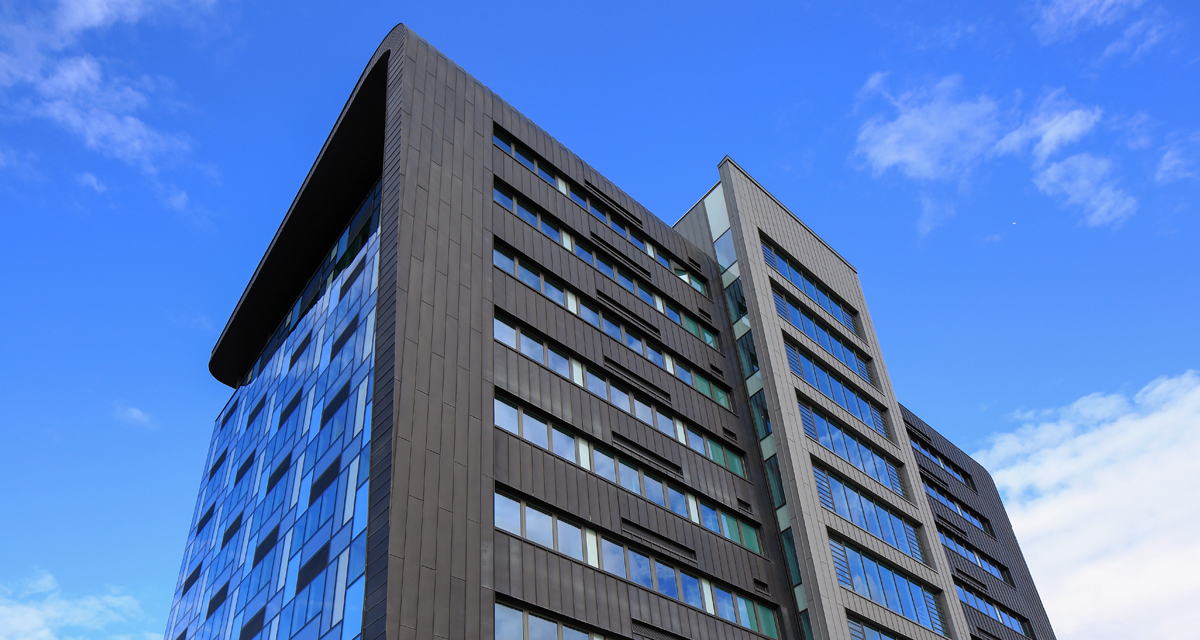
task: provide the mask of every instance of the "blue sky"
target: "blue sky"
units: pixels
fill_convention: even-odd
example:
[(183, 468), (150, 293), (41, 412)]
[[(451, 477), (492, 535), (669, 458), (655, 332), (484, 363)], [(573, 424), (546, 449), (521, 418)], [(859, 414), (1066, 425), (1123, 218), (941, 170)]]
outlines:
[[(1183, 638), (1200, 622), (1194, 603), (1200, 578), (1160, 579), (1173, 567), (1200, 564), (1200, 505), (1172, 503), (1164, 486), (1200, 487), (1200, 382), (1195, 320), (1200, 313), (1200, 99), (1197, 4), (1148, 0), (1033, 0), (975, 6), (957, 2), (789, 3), (743, 8), (720, 4), (414, 3), (240, 3), (223, 0), (64, 0), (0, 3), (0, 222), (10, 266), (0, 285), (0, 401), (4, 405), (0, 509), (0, 640), (161, 636), (213, 419), (231, 392), (206, 373), (209, 351), (366, 62), (386, 31), (402, 20), (664, 219), (675, 220), (717, 180), (716, 164), (728, 153), (857, 267), (900, 401), (987, 463), (1004, 492), (1050, 615), (1062, 638), (1130, 637), (1134, 624), (1154, 620), (1156, 638)], [(1135, 576), (1147, 586), (1138, 597), (1106, 585), (1112, 574)], [(1104, 503), (1143, 515), (1114, 522)]]

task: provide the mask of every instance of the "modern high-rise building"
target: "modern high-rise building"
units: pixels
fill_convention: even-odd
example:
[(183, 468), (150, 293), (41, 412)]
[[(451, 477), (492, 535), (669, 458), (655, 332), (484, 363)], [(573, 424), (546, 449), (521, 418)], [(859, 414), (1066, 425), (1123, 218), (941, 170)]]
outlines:
[(236, 391), (216, 419), (165, 640), (304, 640), (501, 639), (505, 640), (854, 639), (1053, 640), (1053, 634), (988, 473), (901, 406), (894, 396), (855, 269), (730, 159), (719, 162), (717, 182), (674, 226), (667, 225), (406, 27), (398, 26), (384, 39), (362, 76), (213, 350), (209, 370)]

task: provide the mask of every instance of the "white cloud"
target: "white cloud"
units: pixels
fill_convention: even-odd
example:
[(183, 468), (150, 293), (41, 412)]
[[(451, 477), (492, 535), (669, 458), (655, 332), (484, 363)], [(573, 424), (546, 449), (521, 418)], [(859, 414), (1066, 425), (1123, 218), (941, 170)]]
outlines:
[(1086, 153), (1080, 153), (1050, 165), (1035, 175), (1034, 182), (1037, 188), (1048, 195), (1062, 197), (1066, 204), (1084, 209), (1085, 214), (1084, 222), (1089, 226), (1118, 225), (1135, 213), (1138, 207), (1137, 200), (1116, 185), (1112, 161)]
[(29, 14), (23, 22), (0, 22), (0, 88), (21, 113), (45, 119), (80, 137), (88, 148), (153, 173), (162, 161), (179, 157), (190, 148), (186, 136), (164, 132), (146, 122), (139, 114), (152, 106), (145, 92), (130, 80), (106, 76), (98, 60), (87, 54), (67, 53), (77, 48), (80, 37), (87, 31), (106, 28), (120, 22), (135, 23), (161, 6), (182, 8), (190, 4), (209, 4), (202, 1), (193, 3), (164, 0), (61, 0), (57, 6), (42, 14)]
[(109, 26), (117, 22), (135, 23), (156, 5), (170, 4), (161, 0), (62, 0), (54, 14), (54, 25), (57, 32), (65, 37), (90, 29)]
[(1176, 142), (1167, 148), (1163, 154), (1157, 166), (1155, 174), (1155, 181), (1160, 184), (1166, 184), (1180, 180), (1198, 176), (1194, 161), (1187, 152), (1186, 146), (1181, 142)]
[(1000, 154), (1021, 152), (1031, 141), (1037, 140), (1032, 147), (1036, 166), (1043, 165), (1050, 155), (1067, 145), (1079, 140), (1091, 131), (1101, 119), (1103, 110), (1099, 107), (1081, 107), (1066, 95), (1065, 89), (1059, 88), (1044, 96), (1023, 124), (1007, 134), (996, 144), (995, 151)]
[(877, 176), (893, 167), (908, 177), (920, 179), (948, 179), (964, 177), (997, 139), (999, 130), (999, 112), (996, 102), (986, 95), (965, 99), (958, 97), (961, 80), (959, 76), (949, 76), (931, 85), (893, 97), (882, 88), (884, 74), (874, 74), (860, 92), (859, 96), (879, 92), (891, 103), (896, 113), (892, 120), (879, 114), (862, 125), (857, 140), (855, 154), (864, 158)]
[(922, 212), (918, 220), (918, 231), (920, 236), (926, 236), (935, 228), (956, 215), (956, 207), (951, 203), (940, 202), (927, 196), (922, 196), (920, 200)]
[[(895, 111), (894, 116), (880, 114), (870, 118), (860, 128), (855, 152), (877, 176), (893, 168), (910, 178), (922, 181), (956, 179), (964, 184), (971, 170), (985, 159), (1007, 154), (1017, 154), (1032, 146), (1034, 183), (1045, 194), (1062, 197), (1065, 204), (1085, 210), (1085, 223), (1091, 226), (1118, 224), (1136, 212), (1137, 200), (1117, 186), (1112, 160), (1083, 153), (1046, 166), (1052, 155), (1087, 136), (1100, 123), (1104, 111), (1098, 106), (1080, 106), (1060, 88), (1046, 94), (1015, 128), (1003, 122), (1015, 116), (1010, 110), (1002, 113), (995, 99), (983, 94), (973, 97), (960, 97), (961, 77), (951, 76), (893, 98), (885, 87), (886, 73), (871, 75), (857, 96), (859, 100), (875, 95), (883, 96)], [(916, 226), (923, 237), (955, 214), (953, 205), (921, 197), (922, 213)]]
[(127, 406), (117, 403), (112, 417), (120, 422), (137, 426), (148, 426), (152, 423), (150, 415), (138, 408)]
[(187, 192), (171, 187), (167, 193), (163, 198), (166, 204), (177, 211), (183, 211), (187, 207), (189, 198)]
[(80, 185), (91, 188), (97, 193), (102, 193), (107, 190), (107, 186), (102, 182), (93, 174), (89, 172), (86, 172), (76, 177)]
[(1045, 0), (1038, 5), (1038, 18), (1033, 27), (1036, 34), (1045, 42), (1070, 39), (1080, 32), (1094, 27), (1110, 25), (1121, 19), (1131, 10), (1143, 4), (1144, 0)]
[(1120, 38), (1110, 44), (1101, 55), (1102, 59), (1126, 54), (1135, 59), (1139, 58), (1152, 48), (1164, 41), (1171, 32), (1172, 28), (1166, 19), (1165, 12), (1160, 8), (1150, 16), (1139, 19), (1127, 26)]
[(1200, 502), (1192, 495), (1200, 480), (1200, 374), (1191, 370), (1181, 376), (1156, 379), (1131, 398), (1121, 394), (1091, 394), (1062, 409), (1035, 413), (1035, 421), (994, 439), (990, 448), (973, 455), (992, 472), (1051, 620), (1060, 640), (1113, 640), (1129, 638), (1155, 638), (1159, 640), (1191, 640), (1200, 626), (1200, 573), (1192, 569), (1200, 565)]
[(1152, 146), (1154, 141), (1152, 130), (1156, 124), (1146, 112), (1139, 112), (1131, 116), (1117, 119), (1116, 123), (1125, 133), (1125, 145), (1132, 150), (1139, 150), (1146, 149)]
[(59, 589), (56, 581), (50, 574), (42, 573), (17, 585), (0, 585), (0, 640), (71, 640), (76, 634), (67, 635), (63, 632), (82, 630), (101, 631), (111, 625), (143, 618), (137, 599), (113, 590), (106, 594), (77, 597), (64, 596)]

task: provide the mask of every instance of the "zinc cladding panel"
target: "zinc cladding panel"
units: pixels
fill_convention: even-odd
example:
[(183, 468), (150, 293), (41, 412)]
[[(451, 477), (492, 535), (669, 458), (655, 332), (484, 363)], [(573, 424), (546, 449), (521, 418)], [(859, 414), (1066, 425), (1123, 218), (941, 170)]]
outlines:
[[(654, 447), (644, 445), (647, 440), (657, 442), (660, 449), (674, 453), (662, 456), (677, 464), (686, 464), (682, 479), (706, 494), (724, 503), (732, 510), (736, 510), (738, 493), (749, 493), (748, 489), (739, 490), (738, 486), (746, 482), (664, 435), (589, 394), (586, 395), (590, 409), (580, 408), (564, 415), (542, 396), (542, 390), (556, 385), (579, 389), (573, 385), (530, 362), (529, 368), (509, 378), (509, 382), (531, 380), (531, 370), (536, 369), (539, 378), (548, 381), (542, 385), (517, 384), (508, 388), (514, 395), (542, 406), (543, 410), (580, 429), (602, 443), (611, 443), (613, 431), (653, 451)], [(513, 279), (498, 273), (496, 277), (518, 291), (517, 300), (524, 298), (533, 311), (526, 308), (526, 317), (542, 317), (543, 313), (560, 314), (565, 316), (564, 322), (581, 323), (583, 322)], [(673, 398), (680, 398), (684, 393), (693, 394), (697, 393), (670, 377), (664, 372), (660, 372), (659, 386), (674, 389)], [(613, 354), (622, 357), (635, 358), (629, 351), (587, 325), (594, 338), (612, 343)], [(553, 341), (568, 344), (548, 326), (533, 327)], [(516, 317), (522, 315), (498, 302), (497, 307)], [(572, 421), (569, 415), (578, 415), (586, 418), (580, 421)], [(667, 405), (677, 413), (682, 403)], [(710, 403), (706, 398), (696, 398), (696, 403)], [(712, 426), (712, 421), (697, 420), (690, 416), (695, 421)], [(621, 380), (615, 374), (609, 374), (616, 380)]]
[[(656, 431), (649, 430), (640, 423), (637, 423), (626, 415), (589, 395), (584, 395), (593, 408), (593, 415), (597, 408), (602, 414), (600, 418), (589, 422), (593, 425), (602, 425), (599, 433), (594, 433), (594, 435), (606, 438), (606, 427), (611, 424), (613, 429), (619, 430), (618, 425), (622, 426), (629, 425), (634, 432), (639, 430), (652, 432), (654, 437), (660, 437)], [(728, 560), (727, 559), (731, 555), (726, 551), (722, 551), (721, 554), (714, 554), (709, 556), (710, 559), (718, 569), (709, 571), (708, 573), (717, 575), (722, 579), (732, 582), (744, 590), (750, 592), (752, 586), (750, 581), (746, 576), (745, 570), (742, 564), (734, 563), (732, 567), (720, 563)], [(503, 358), (510, 361), (515, 358), (527, 363), (528, 369), (518, 373), (517, 377), (518, 381), (523, 381), (533, 376), (528, 370), (540, 369), (539, 377), (545, 378), (547, 376), (562, 385), (568, 385), (571, 389), (576, 387), (556, 376), (552, 376), (546, 371), (540, 367), (532, 364), (515, 354), (502, 347), (498, 347), (497, 352), (504, 352), (507, 354), (500, 354), (497, 358)], [(695, 454), (688, 451), (688, 455), (693, 459), (698, 460), (698, 464), (703, 468), (721, 475), (727, 478), (732, 478), (732, 475), (723, 469), (716, 468), (713, 462), (702, 459)], [(525, 290), (537, 301), (539, 306), (546, 307), (555, 313), (565, 313), (558, 306), (550, 303), (539, 295), (534, 293), (528, 289)], [(606, 483), (601, 483), (612, 491), (614, 491), (627, 503), (644, 503), (640, 498), (636, 498), (631, 495), (617, 489)], [(617, 530), (617, 524), (613, 521), (611, 516), (601, 513), (599, 520), (612, 528), (612, 530)], [(713, 537), (714, 542), (719, 545), (725, 545), (732, 549), (736, 550), (744, 555), (749, 556), (748, 552), (738, 549), (718, 538)], [(508, 390), (515, 391), (515, 395), (522, 396), (524, 400), (534, 400), (521, 388)], [(540, 491), (540, 486), (535, 485), (531, 492), (535, 497), (544, 498)], [(545, 413), (555, 414), (554, 407), (547, 406), (541, 406)], [(536, 454), (551, 457), (547, 454), (541, 453), (540, 449), (534, 449), (527, 444), (523, 446), (536, 452)], [(533, 479), (545, 477), (536, 471), (536, 462), (532, 465), (534, 468)], [(653, 522), (640, 522), (641, 525), (646, 526), (652, 531), (655, 529)], [(657, 531), (662, 536), (671, 538), (671, 532), (665, 531)], [(659, 474), (669, 478), (671, 474), (663, 473), (660, 468)], [(726, 501), (726, 507), (733, 507), (732, 501)], [(536, 312), (529, 315), (541, 317), (542, 313)], [(498, 377), (497, 384), (503, 387), (504, 383)], [(503, 280), (510, 282), (515, 282), (504, 276)], [(498, 459), (503, 459), (503, 455), (498, 453)], [(602, 507), (608, 501), (601, 501), (600, 503)], [(528, 463), (523, 463), (522, 467), (529, 467)], [(622, 515), (628, 516), (622, 508)], [(557, 462), (561, 465), (565, 465), (565, 462)], [(577, 319), (572, 319), (572, 322), (578, 322)], [(671, 515), (670, 518), (677, 518), (677, 516)], [(521, 284), (515, 286), (524, 288)], [(709, 536), (713, 536), (713, 534), (705, 533)], [(589, 509), (583, 509), (585, 513)], [(688, 484), (696, 485), (693, 482)], [(503, 368), (498, 366), (498, 370)], [(585, 426), (583, 431), (587, 431)], [(652, 509), (659, 509), (655, 507)], [(642, 506), (644, 510), (644, 504)]]
[[(593, 363), (603, 366), (606, 358), (614, 360), (624, 368), (650, 381), (652, 385), (667, 392), (673, 402), (663, 402), (675, 413), (686, 420), (704, 425), (720, 437), (726, 428), (736, 433), (741, 428), (735, 415), (720, 408), (694, 390), (579, 319), (547, 301), (543, 296), (514, 281), (511, 285), (518, 292), (505, 301), (509, 313), (546, 335), (571, 348)], [(545, 272), (560, 274), (558, 279), (573, 289), (594, 298), (585, 283), (573, 277), (570, 271), (552, 268), (555, 263), (545, 256), (556, 256), (570, 264), (578, 261), (550, 239), (521, 222), (496, 230), (496, 238), (535, 259)], [(651, 312), (641, 317), (654, 321), (663, 337), (677, 340), (661, 340), (678, 353), (682, 334), (690, 341), (699, 342), (659, 314)], [(626, 296), (625, 302), (634, 310), (644, 303), (631, 297), (626, 291), (602, 277), (596, 284), (611, 287), (606, 293), (615, 299)], [(579, 332), (596, 337), (575, 344), (565, 332), (559, 332), (558, 327), (580, 324)], [(705, 346), (700, 346), (710, 359), (692, 363), (699, 367), (720, 354)], [(503, 277), (502, 272), (494, 271), (494, 277)], [(555, 314), (552, 323), (547, 313)], [(743, 447), (734, 443), (735, 450)], [(601, 304), (607, 310), (613, 307)]]
[[(470, 458), (471, 438), (488, 439), (487, 430), (467, 428), (482, 415), (482, 394), (472, 394), (470, 386), (461, 384), (460, 354), (472, 352), (472, 333), (481, 334), (485, 328), (478, 313), (466, 318), (457, 292), (460, 286), (470, 287), (470, 270), (457, 265), (471, 264), (480, 244), (473, 236), (472, 207), (461, 212), (468, 220), (452, 220), (452, 202), (473, 200), (468, 196), (453, 196), (454, 179), (447, 181), (444, 166), (435, 166), (435, 136), (429, 126), (433, 106), (415, 82), (401, 83), (403, 88), (392, 87), (389, 103), (396, 103), (407, 91), (411, 120), (400, 128), (401, 158), (420, 158), (402, 174), (390, 174), (400, 185), (385, 184), (385, 202), (401, 201), (399, 239), (410, 246), (389, 272), (381, 275), (381, 284), (396, 291), (395, 353), (387, 355), (402, 366), (389, 385), (377, 384), (377, 391), (393, 387), (401, 402), (374, 404), (377, 413), (390, 406), (397, 427), (397, 449), (410, 451), (406, 464), (394, 466), (392, 501), (404, 506), (392, 509), (391, 556), (398, 570), (389, 572), (389, 581), (403, 597), (389, 597), (388, 636), (399, 637), (401, 625), (462, 637), (477, 637), (481, 629), (479, 611), (491, 605), (462, 592), (455, 580), (439, 578), (440, 573), (450, 577), (454, 564), (467, 576), (478, 575), (480, 582), (490, 582), (491, 566), (481, 566), (480, 548), (460, 559), (449, 540), (479, 538), (468, 522), (482, 520), (478, 514), (451, 514), (447, 506), (480, 504), (467, 498), (467, 484), (482, 482), (482, 464), (467, 474), (467, 482), (456, 482), (454, 459)], [(447, 62), (430, 52), (427, 46), (410, 37), (401, 66), (409, 77), (426, 71), (422, 66)], [(478, 601), (474, 612), (469, 611), (462, 625), (451, 625), (446, 603)], [(395, 144), (386, 165), (405, 164), (395, 158)], [(413, 131), (412, 121), (422, 123), (421, 131)], [(478, 190), (478, 186), (466, 183), (462, 189)]]
[[(940, 479), (949, 493), (988, 519), (993, 529), (993, 537), (966, 523), (954, 513), (939, 504), (930, 504), (944, 521), (953, 525), (949, 530), (1006, 567), (1015, 583), (1010, 586), (943, 547), (935, 538), (935, 548), (941, 549), (958, 571), (973, 578), (984, 587), (981, 591), (1030, 621), (1035, 637), (1044, 640), (1052, 640), (1055, 635), (1012, 528), (995, 484), (987, 470), (901, 404), (905, 424), (924, 436), (935, 450), (969, 474), (975, 485), (975, 492), (920, 455), (916, 458), (926, 474)], [(1021, 637), (989, 618), (963, 607), (970, 621), (1001, 637)], [(993, 631), (998, 626), (1003, 632)]]
[[(738, 249), (740, 266), (760, 363), (764, 373), (764, 392), (773, 415), (781, 415), (776, 440), (781, 462), (790, 460), (792, 482), (785, 489), (810, 605), (815, 610), (812, 619), (817, 635), (832, 638), (847, 638), (846, 610), (878, 620), (890, 629), (913, 638), (937, 637), (931, 632), (839, 586), (832, 568), (828, 544), (831, 528), (881, 558), (926, 581), (942, 592), (944, 618), (956, 636), (965, 628), (961, 613), (948, 606), (954, 593), (946, 561), (935, 554), (933, 567), (924, 567), (893, 548), (845, 523), (819, 504), (812, 476), (813, 454), (858, 481), (861, 475), (803, 435), (795, 398), (797, 389), (814, 405), (850, 427), (903, 464), (910, 488), (918, 487), (915, 462), (900, 424), (899, 413), (876, 343), (868, 311), (852, 267), (833, 252), (736, 165), (730, 159), (721, 163), (721, 178)], [(763, 261), (758, 234), (759, 228), (858, 311), (869, 352), (875, 359), (880, 375), (880, 390), (871, 394), (888, 409), (891, 432), (895, 435), (895, 443), (880, 437), (791, 373), (784, 353), (782, 333), (787, 330), (777, 318), (769, 282), (779, 277)], [(883, 490), (876, 494), (899, 511), (920, 516), (926, 545), (930, 547), (933, 516), (924, 501), (909, 503)], [(824, 362), (823, 350), (813, 349), (813, 355)]]
[[(490, 500), (494, 455), (490, 400), (494, 348), (489, 324), (492, 292), (504, 292), (505, 304), (517, 304), (513, 286), (495, 283), (490, 263), (490, 233), (497, 216), (490, 211), (490, 112), (500, 116), (508, 130), (519, 132), (577, 183), (589, 182), (641, 219), (646, 234), (683, 261), (698, 255), (659, 221), (404, 27), (393, 33), (389, 70), (383, 206), (384, 252), (381, 271), (374, 424), (370, 557), (365, 637), (487, 637), (491, 634), (494, 570), (499, 571), (506, 556), (494, 552)], [(628, 636), (631, 616), (696, 637), (738, 637), (749, 634), (708, 617), (583, 567), (560, 561), (554, 574), (559, 584), (596, 585), (574, 597), (553, 603), (571, 615), (589, 609), (606, 613), (592, 618), (597, 625)], [(675, 444), (570, 385), (544, 373), (535, 388), (549, 393), (526, 394), (552, 413), (591, 417), (591, 422), (620, 424), (619, 431), (652, 452), (678, 462), (686, 483), (704, 479), (702, 491), (729, 503), (752, 492), (745, 483), (686, 450), (670, 453)], [(591, 218), (539, 184), (551, 212), (598, 235), (632, 261), (648, 269), (653, 285), (688, 308), (718, 316), (719, 307), (673, 278)], [(621, 506), (612, 489), (591, 478), (552, 495), (544, 483), (540, 492), (619, 530)], [(725, 428), (739, 434), (742, 424), (689, 389), (672, 390), (673, 410), (722, 434)], [(663, 342), (701, 367), (733, 371), (733, 366), (663, 319), (650, 314)], [(535, 310), (538, 326), (570, 346), (588, 338), (588, 328), (527, 296), (521, 302)], [(698, 530), (691, 533), (698, 550), (725, 563), (726, 580), (753, 594), (749, 568), (714, 550), (730, 544)], [(679, 384), (609, 345), (610, 357), (659, 386)], [(669, 537), (679, 532), (660, 526), (674, 515), (645, 518), (645, 506), (628, 512), (640, 525)], [(550, 262), (558, 272), (595, 279), (595, 275), (551, 250)], [(522, 358), (510, 353), (496, 378), (525, 381)], [(610, 295), (631, 309), (643, 303), (606, 283)], [(535, 576), (533, 588), (550, 589)]]
[[(613, 415), (620, 415), (609, 406), (605, 405), (605, 411)], [(625, 295), (622, 288), (622, 292), (618, 293), (616, 290), (611, 293), (615, 299), (618, 295)], [(554, 250), (552, 251), (560, 251), (557, 246), (552, 245), (545, 245), (551, 248), (546, 251)], [(710, 420), (702, 418), (696, 421), (699, 421), (704, 424), (709, 424)], [(590, 399), (588, 401), (594, 403), (594, 406), (599, 406), (600, 404), (598, 400)], [(630, 298), (632, 305), (641, 304), (640, 301), (636, 301), (635, 299)], [(533, 318), (540, 317), (537, 313), (529, 313), (528, 317), (535, 317)], [(511, 184), (518, 184), (516, 177), (508, 182)], [(764, 533), (764, 537), (770, 537), (773, 533), (768, 530), (767, 533)], [(581, 349), (581, 354), (588, 354), (589, 352), (585, 349)], [(668, 327), (667, 329), (670, 330), (679, 331), (679, 329), (677, 328)], [(532, 252), (534, 257), (538, 256), (539, 254), (536, 250)], [(628, 353), (621, 355), (625, 358), (629, 358)], [(728, 473), (723, 470), (725, 469), (720, 469), (719, 473)], [(707, 465), (712, 465), (712, 462), (704, 461)], [(547, 205), (543, 205), (548, 210), (552, 209)], [(730, 426), (738, 427), (738, 423), (735, 423)], [(676, 405), (676, 411), (679, 411), (680, 406)], [(644, 427), (639, 426), (635, 429), (644, 429)], [(576, 319), (571, 319), (571, 322), (577, 322)], [(746, 491), (746, 495), (749, 495), (751, 493), (748, 491)], [(505, 225), (504, 228), (509, 229), (510, 227)], [(707, 403), (707, 400), (703, 400), (702, 403)], [(541, 304), (547, 304), (543, 300)], [(721, 412), (724, 412), (724, 409), (720, 409)], [(708, 304), (712, 307), (712, 302)], [(690, 391), (690, 389), (685, 389), (685, 391)], [(738, 432), (734, 428), (733, 432)], [(554, 192), (551, 192), (552, 197), (554, 194)], [(672, 381), (670, 382), (673, 384), (677, 384)], [(557, 313), (561, 311), (556, 310)], [(501, 168), (500, 171), (504, 171)], [(522, 168), (521, 171), (525, 171)], [(577, 229), (575, 229), (575, 230), (577, 234)], [(619, 246), (618, 244), (613, 246)], [(664, 335), (670, 335), (669, 333)], [(512, 312), (511, 308), (509, 311)], [(593, 420), (593, 424), (594, 422), (596, 420)], [(510, 242), (511, 245), (511, 239)], [(709, 410), (712, 411), (712, 409)], [(712, 429), (712, 427), (709, 428)], [(720, 430), (717, 431), (720, 432)], [(528, 323), (528, 318), (527, 321)], [(703, 347), (706, 348), (708, 347)], [(605, 420), (600, 420), (603, 421)], [(740, 491), (739, 492), (740, 495)]]

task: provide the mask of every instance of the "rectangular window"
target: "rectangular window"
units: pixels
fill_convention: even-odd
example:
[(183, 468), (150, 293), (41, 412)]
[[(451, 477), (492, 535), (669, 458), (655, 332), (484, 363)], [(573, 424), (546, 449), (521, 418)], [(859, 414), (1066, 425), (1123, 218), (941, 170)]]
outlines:
[(545, 351), (543, 344), (539, 341), (527, 335), (522, 335), (519, 345), (519, 350), (522, 354), (539, 363), (544, 363)]
[(592, 215), (598, 219), (603, 222), (607, 222), (607, 215), (605, 211), (594, 203), (591, 203), (589, 210)]
[(494, 201), (507, 209), (512, 210), (514, 205), (513, 197), (498, 188), (493, 188), (493, 197)]
[(715, 586), (713, 588), (717, 614), (720, 617), (732, 622), (736, 622), (734, 603), (732, 593)]
[(537, 171), (536, 164), (533, 159), (518, 147), (515, 150), (514, 154), (517, 160), (532, 171)]
[(511, 348), (516, 349), (517, 345), (517, 336), (515, 327), (504, 321), (498, 318), (494, 318), (494, 336), (496, 340), (501, 342)]
[(637, 289), (637, 295), (645, 302), (652, 307), (655, 306), (655, 302), (653, 293), (649, 290), (644, 287), (640, 286)]
[(536, 543), (554, 549), (554, 529), (552, 516), (528, 506), (524, 511), (525, 515), (525, 522), (526, 538)]
[(675, 569), (656, 561), (655, 562), (655, 575), (658, 591), (669, 597), (679, 599), (679, 592)]
[(659, 431), (673, 438), (676, 437), (676, 433), (673, 420), (668, 416), (660, 411), (656, 413), (656, 425)]
[(689, 518), (688, 503), (685, 494), (672, 486), (668, 486), (667, 492), (669, 503), (669, 508), (676, 514), (686, 518)]
[(559, 284), (546, 279), (544, 290), (545, 295), (560, 306), (566, 306), (566, 302), (565, 289)]
[(520, 503), (507, 497), (497, 493), (494, 498), (494, 521), (496, 527), (518, 536), (522, 536), (521, 521), (521, 507)]
[(624, 550), (622, 546), (605, 538), (601, 540), (603, 569), (607, 571), (623, 578), (627, 577), (624, 554)]
[(628, 237), (629, 241), (636, 247), (642, 251), (646, 253), (646, 244), (644, 240), (636, 234), (631, 232)]
[(613, 404), (626, 413), (631, 413), (630, 398), (627, 392), (619, 388), (614, 385), (610, 385), (610, 391), (611, 395), (610, 400), (612, 404)]
[(690, 606), (700, 609), (704, 609), (703, 600), (701, 593), (701, 585), (699, 579), (684, 573), (681, 574), (682, 592), (682, 600)]
[(626, 272), (621, 269), (618, 273), (617, 282), (631, 293), (635, 293), (635, 284), (631, 276)]
[(519, 414), (516, 407), (497, 398), (494, 402), (494, 424), (515, 435), (519, 435)]
[(530, 209), (522, 202), (518, 200), (517, 205), (517, 213), (518, 217), (535, 228), (538, 226), (538, 217), (536, 213)]
[(558, 519), (557, 526), (558, 550), (568, 556), (581, 561), (583, 560), (583, 543), (582, 530), (578, 527), (564, 521)]
[(623, 334), (620, 325), (614, 322), (607, 317), (603, 317), (601, 321), (602, 330), (608, 335), (617, 341), (621, 341)]
[(643, 354), (643, 343), (641, 338), (626, 331), (624, 341), (626, 346), (639, 354)]
[(626, 489), (636, 494), (641, 495), (641, 489), (639, 477), (637, 469), (621, 459), (619, 469), (620, 485)]
[(558, 455), (572, 462), (576, 462), (576, 446), (575, 437), (556, 428), (552, 430), (553, 452)]
[(597, 449), (593, 449), (593, 457), (594, 469), (596, 474), (614, 483), (617, 483), (615, 460), (607, 453)]
[(495, 628), (494, 635), (497, 640), (501, 639), (524, 640), (524, 626), (522, 612), (518, 610), (510, 608), (500, 604), (496, 604), (495, 609)]
[(553, 348), (548, 348), (548, 364), (550, 369), (559, 375), (565, 378), (570, 378), (570, 360), (566, 355)]
[(603, 398), (607, 398), (608, 397), (606, 381), (589, 370), (586, 373), (586, 384), (588, 391)]
[(512, 145), (506, 140), (498, 134), (493, 134), (493, 140), (494, 144), (503, 150), (507, 153), (511, 155), (512, 151)]
[(705, 503), (700, 503), (701, 525), (715, 533), (721, 534), (720, 522), (717, 510)]
[(593, 326), (599, 327), (601, 320), (599, 313), (596, 309), (587, 303), (580, 302), (580, 317)]
[(586, 196), (576, 187), (572, 186), (570, 190), (570, 198), (586, 210), (588, 207), (588, 202)]
[(522, 263), (518, 265), (518, 278), (527, 285), (539, 291), (541, 290), (541, 281), (540, 274), (535, 270)]
[(659, 480), (649, 475), (644, 475), (643, 478), (645, 486), (645, 494), (648, 499), (661, 506), (666, 507), (663, 487), (663, 483)]
[(630, 579), (635, 583), (649, 589), (653, 589), (653, 580), (651, 569), (650, 560), (645, 556), (631, 550), (628, 552), (629, 560), (629, 567)]
[(549, 449), (549, 425), (544, 421), (528, 413), (524, 413), (522, 421), (522, 436), (534, 444), (544, 449)]
[(493, 249), (493, 264), (511, 275), (515, 269), (515, 262), (513, 257), (506, 252), (499, 249)]
[(653, 424), (653, 411), (650, 406), (638, 398), (634, 398), (635, 417), (646, 424)]
[(598, 255), (596, 258), (595, 266), (599, 271), (611, 279), (616, 279), (616, 273), (614, 267), (602, 257)]

